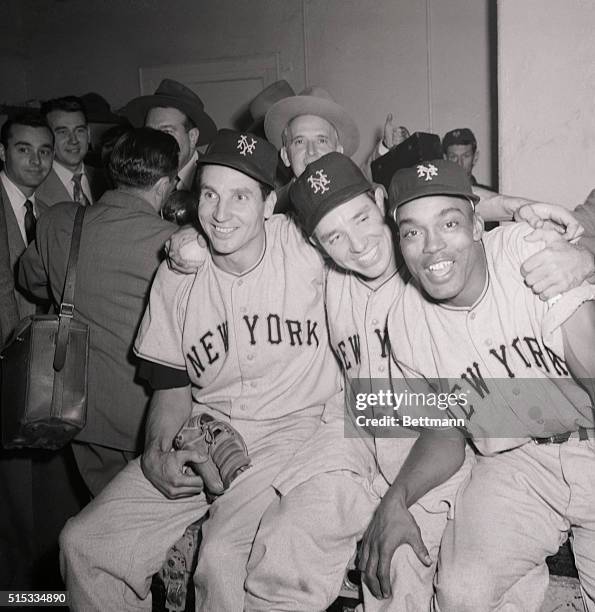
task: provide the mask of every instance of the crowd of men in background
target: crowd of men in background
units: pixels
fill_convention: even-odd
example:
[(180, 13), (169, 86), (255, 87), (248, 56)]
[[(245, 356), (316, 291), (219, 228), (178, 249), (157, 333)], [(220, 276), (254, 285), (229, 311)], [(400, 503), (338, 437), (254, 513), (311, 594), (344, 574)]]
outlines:
[[(389, 331), (397, 347), (399, 332), (386, 319), (406, 293), (399, 244), (438, 222), (411, 201), (445, 195), (461, 203), (444, 210), (450, 224), (467, 228), (469, 257), (482, 258), (476, 212), (491, 221), (512, 220), (523, 204), (525, 220), (541, 215), (559, 221), (560, 211), (480, 188), (473, 174), (480, 151), (470, 128), (451, 129), (442, 140), (443, 158), (415, 176), (401, 175), (390, 195), (369, 182), (369, 166), (359, 169), (350, 158), (359, 150), (359, 130), (353, 119), (323, 88), (311, 87), (298, 94), (283, 80), (268, 87), (250, 105), (253, 122), (246, 131), (218, 130), (197, 94), (180, 83), (166, 78), (153, 94), (132, 99), (121, 111), (121, 119), (92, 151), (86, 104), (74, 95), (46, 101), (37, 111), (8, 118), (0, 130), (0, 344), (6, 343), (20, 318), (49, 311), (60, 302), (76, 208), (86, 206), (75, 296), (76, 315), (90, 327), (87, 425), (67, 449), (58, 452), (0, 451), (0, 587), (24, 589), (58, 585), (57, 536), (73, 515), (62, 535), (62, 574), (76, 610), (150, 609), (149, 579), (188, 524), (209, 510), (195, 580), (198, 610), (322, 609), (334, 600), (357, 541), (364, 539), (365, 610), (429, 610), (436, 564), (445, 563), (438, 604), (445, 610), (486, 609), (477, 588), (468, 608), (461, 607), (471, 585), (455, 594), (450, 571), (469, 574), (471, 561), (461, 562), (452, 550), (439, 562), (439, 543), (460, 486), (476, 461), (462, 437), (445, 440), (426, 430), (414, 440), (346, 441), (343, 428), (345, 379), (389, 375), (382, 369), (391, 357)], [(170, 452), (172, 439), (196, 406), (206, 406), (243, 428), (255, 466), (215, 503), (206, 502), (199, 477), (183, 469), (190, 456)], [(526, 308), (588, 285), (595, 278), (595, 199), (590, 198), (574, 214), (586, 230), (579, 242), (547, 239), (518, 263), (518, 281), (527, 287)], [(409, 245), (405, 264), (430, 298), (465, 308), (481, 297), (488, 267), (470, 268), (474, 280), (471, 302), (441, 297), (439, 276), (448, 277), (452, 260), (436, 258), (421, 265)], [(405, 141), (410, 133), (389, 114), (371, 160)], [(398, 362), (429, 376), (454, 376), (401, 349)], [(348, 309), (364, 350), (348, 357), (341, 318)], [(502, 579), (490, 593), (489, 606), (526, 601)], [(593, 376), (575, 324), (563, 341), (571, 337), (582, 378)], [(562, 432), (520, 433), (545, 444), (568, 444), (572, 428), (566, 421)], [(287, 322), (290, 341), (271, 342), (271, 317)], [(187, 244), (200, 245), (200, 267), (175, 257)], [(199, 368), (191, 368), (186, 354), (191, 342), (206, 351)], [(581, 415), (581, 441), (593, 439), (593, 420)], [(587, 608), (595, 611), (595, 591), (586, 579), (583, 588)], [(406, 528), (390, 522), (397, 509), (414, 517)], [(268, 315), (269, 343), (258, 347), (257, 335)], [(169, 250), (174, 261), (163, 262), (166, 242), (179, 231)], [(589, 317), (581, 319), (582, 340), (590, 338)], [(223, 323), (226, 331), (219, 347), (212, 335)], [(392, 541), (385, 530), (403, 528), (402, 538)], [(428, 190), (435, 174), (445, 181), (440, 189)], [(542, 569), (541, 549), (530, 562)], [(412, 345), (432, 341), (419, 332)], [(544, 314), (537, 314), (533, 325), (542, 330)], [(516, 569), (517, 576), (532, 570), (530, 563)], [(539, 601), (541, 584), (537, 579), (533, 597)], [(450, 534), (451, 547), (463, 541)], [(321, 515), (334, 515), (332, 527)], [(433, 460), (442, 467), (430, 474)], [(329, 257), (337, 266), (328, 274)]]

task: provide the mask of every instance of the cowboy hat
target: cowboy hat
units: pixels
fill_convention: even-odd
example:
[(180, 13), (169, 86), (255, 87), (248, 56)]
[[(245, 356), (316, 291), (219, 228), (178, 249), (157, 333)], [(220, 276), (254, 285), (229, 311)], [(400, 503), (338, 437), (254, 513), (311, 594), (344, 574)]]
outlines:
[(336, 129), (345, 155), (351, 156), (356, 152), (359, 145), (359, 131), (354, 121), (347, 113), (344, 108), (337, 104), (326, 90), (316, 86), (307, 88), (297, 95), (282, 99), (271, 107), (267, 112), (265, 118), (265, 132), (268, 140), (279, 149), (283, 146), (282, 139), (282, 134), (289, 122), (297, 116), (306, 115), (313, 115), (321, 117), (333, 125)]
[(215, 124), (211, 118), (204, 110), (204, 104), (196, 93), (182, 84), (172, 79), (163, 79), (153, 95), (148, 95), (135, 98), (129, 102), (120, 112), (136, 127), (143, 127), (148, 110), (155, 107), (172, 107), (182, 112), (195, 124), (199, 131), (198, 146), (207, 144), (213, 139), (217, 132)]

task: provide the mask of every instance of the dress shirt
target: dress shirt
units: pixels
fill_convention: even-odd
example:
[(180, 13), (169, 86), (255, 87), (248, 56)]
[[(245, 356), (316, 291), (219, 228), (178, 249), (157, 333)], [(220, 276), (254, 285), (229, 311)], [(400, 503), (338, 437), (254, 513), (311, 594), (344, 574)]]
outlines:
[(195, 151), (185, 166), (178, 171), (179, 180), (176, 186), (176, 190), (181, 190), (192, 191), (194, 186), (193, 184), (196, 166), (198, 159), (198, 152)]
[(78, 173), (82, 173), (81, 182), (81, 187), (84, 194), (92, 205), (94, 202), (91, 192), (89, 181), (86, 173), (84, 164), (81, 165), (80, 169), (74, 172), (54, 160), (53, 164), (53, 168), (57, 175), (69, 194), (70, 198), (74, 201), (74, 189), (73, 176)]
[(33, 203), (33, 210), (36, 218), (40, 215), (35, 200), (35, 195), (28, 197), (25, 196), (19, 188), (6, 174), (3, 169), (0, 173), (0, 179), (8, 196), (12, 207), (24, 242), (27, 244), (27, 241), (25, 229), (25, 217), (26, 211), (25, 202), (28, 200)]

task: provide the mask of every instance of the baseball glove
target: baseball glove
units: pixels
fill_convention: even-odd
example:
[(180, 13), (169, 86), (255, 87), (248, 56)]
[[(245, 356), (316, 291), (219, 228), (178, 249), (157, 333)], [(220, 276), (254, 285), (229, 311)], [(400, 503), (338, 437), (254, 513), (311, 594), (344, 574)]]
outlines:
[(173, 442), (174, 450), (193, 450), (198, 451), (201, 460), (187, 464), (191, 469), (203, 479), (205, 490), (212, 495), (221, 495), (239, 474), (249, 468), (251, 463), (245, 442), (240, 434), (228, 423), (218, 420), (206, 413), (201, 413), (190, 418), (177, 434)]

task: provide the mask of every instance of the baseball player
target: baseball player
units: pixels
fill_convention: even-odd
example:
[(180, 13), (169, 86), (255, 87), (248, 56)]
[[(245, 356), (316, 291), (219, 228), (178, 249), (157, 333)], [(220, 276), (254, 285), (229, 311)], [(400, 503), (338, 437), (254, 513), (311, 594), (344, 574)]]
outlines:
[[(134, 350), (146, 362), (143, 374), (155, 390), (148, 419), (145, 450), (141, 458), (131, 463), (82, 513), (68, 523), (61, 538), (65, 578), (73, 606), (80, 610), (151, 610), (149, 588), (152, 575), (160, 568), (167, 550), (182, 534), (185, 528), (208, 510), (195, 580), (197, 610), (243, 610), (247, 559), (263, 512), (275, 496), (271, 483), (285, 463), (318, 428), (325, 405), (339, 392), (338, 368), (328, 345), (322, 296), (324, 271), (321, 255), (305, 241), (293, 222), (284, 216), (271, 217), (275, 202), (273, 187), (278, 153), (271, 144), (250, 134), (221, 130), (201, 160), (199, 218), (209, 243), (209, 254), (200, 269), (193, 275), (179, 275), (165, 266), (159, 267)], [(172, 442), (191, 414), (205, 413), (236, 428), (245, 442), (252, 465), (209, 505), (202, 488), (203, 480), (190, 469), (204, 459), (195, 450), (172, 450)]]
[[(343, 411), (339, 410), (318, 431), (314, 438), (280, 475), (274, 484), (284, 496), (265, 515), (250, 558), (247, 585), (246, 609), (304, 610), (324, 609), (337, 595), (346, 564), (388, 485), (394, 481), (413, 443), (413, 437), (393, 440), (364, 437), (345, 438)], [(334, 238), (321, 239), (318, 243), (342, 269), (335, 267), (329, 271), (327, 281), (327, 314), (333, 347), (343, 366), (348, 383), (362, 379), (387, 378), (388, 345), (384, 323), (389, 306), (402, 292), (404, 284), (398, 272), (390, 232), (380, 212), (382, 193), (366, 194), (371, 188), (350, 160), (334, 152), (325, 157), (308, 167), (308, 173), (298, 180), (305, 190), (296, 200), (306, 212), (305, 227), (316, 237), (330, 235), (329, 228), (341, 225), (350, 207), (364, 202), (373, 221), (369, 230), (352, 218), (348, 233), (361, 247), (337, 249)], [(432, 579), (439, 541), (458, 481), (464, 477), (466, 467), (450, 481), (411, 506), (411, 512), (395, 512), (395, 494), (386, 495), (365, 540), (362, 566), (375, 596), (388, 596), (388, 600), (376, 601), (366, 589), (367, 609), (427, 609), (432, 595)], [(440, 482), (433, 463), (429, 480), (418, 479), (415, 485), (431, 487)], [(379, 246), (369, 262), (367, 253), (356, 251), (370, 242)], [(400, 547), (391, 564), (394, 550), (405, 541), (413, 547)], [(401, 480), (391, 491), (400, 491), (407, 484)], [(419, 487), (407, 505), (425, 492)], [(421, 537), (415, 523), (412, 516), (420, 521)], [(426, 455), (431, 461), (433, 446)], [(401, 523), (393, 517), (406, 517)], [(403, 474), (411, 474), (408, 465)], [(310, 201), (303, 196), (313, 193)]]
[[(466, 392), (467, 404), (446, 408), (445, 416), (463, 419), (479, 453), (470, 481), (457, 498), (455, 519), (447, 525), (441, 548), (436, 583), (438, 609), (463, 611), (500, 610), (539, 610), (549, 580), (545, 557), (555, 553), (572, 528), (574, 551), (586, 609), (595, 611), (595, 453), (592, 382), (595, 366), (592, 347), (595, 339), (595, 294), (592, 285), (582, 285), (547, 303), (538, 299), (525, 284), (519, 265), (544, 245), (525, 240), (530, 228), (525, 224), (503, 227), (483, 235), (481, 221), (473, 209), (476, 199), (463, 169), (447, 160), (437, 160), (395, 173), (390, 191), (390, 211), (398, 226), (401, 253), (413, 278), (389, 313), (388, 329), (393, 361), (407, 376), (439, 379), (441, 388)], [(552, 240), (546, 232), (542, 240)]]
[[(365, 532), (360, 565), (370, 588), (364, 588), (366, 610), (428, 611), (433, 591), (432, 583), (441, 536), (457, 490), (469, 471), (473, 453), (461, 469), (465, 454), (463, 436), (446, 436), (427, 430), (416, 440), (415, 432), (395, 432), (392, 438), (349, 429), (344, 412), (335, 422), (328, 422), (281, 473), (274, 484), (281, 495), (264, 514), (248, 566), (246, 610), (325, 610), (338, 594), (345, 568)], [(347, 388), (357, 386), (360, 392), (387, 388), (389, 346), (384, 323), (391, 304), (401, 296), (406, 284), (400, 275), (390, 230), (384, 221), (382, 189), (374, 191), (358, 167), (347, 156), (331, 152), (310, 164), (291, 188), (291, 197), (306, 233), (334, 262), (327, 275), (325, 298), (331, 344), (342, 367)], [(447, 459), (436, 465), (434, 458), (438, 447)], [(310, 464), (319, 466), (319, 474), (312, 473)], [(334, 465), (329, 462), (329, 455), (336, 456)]]

